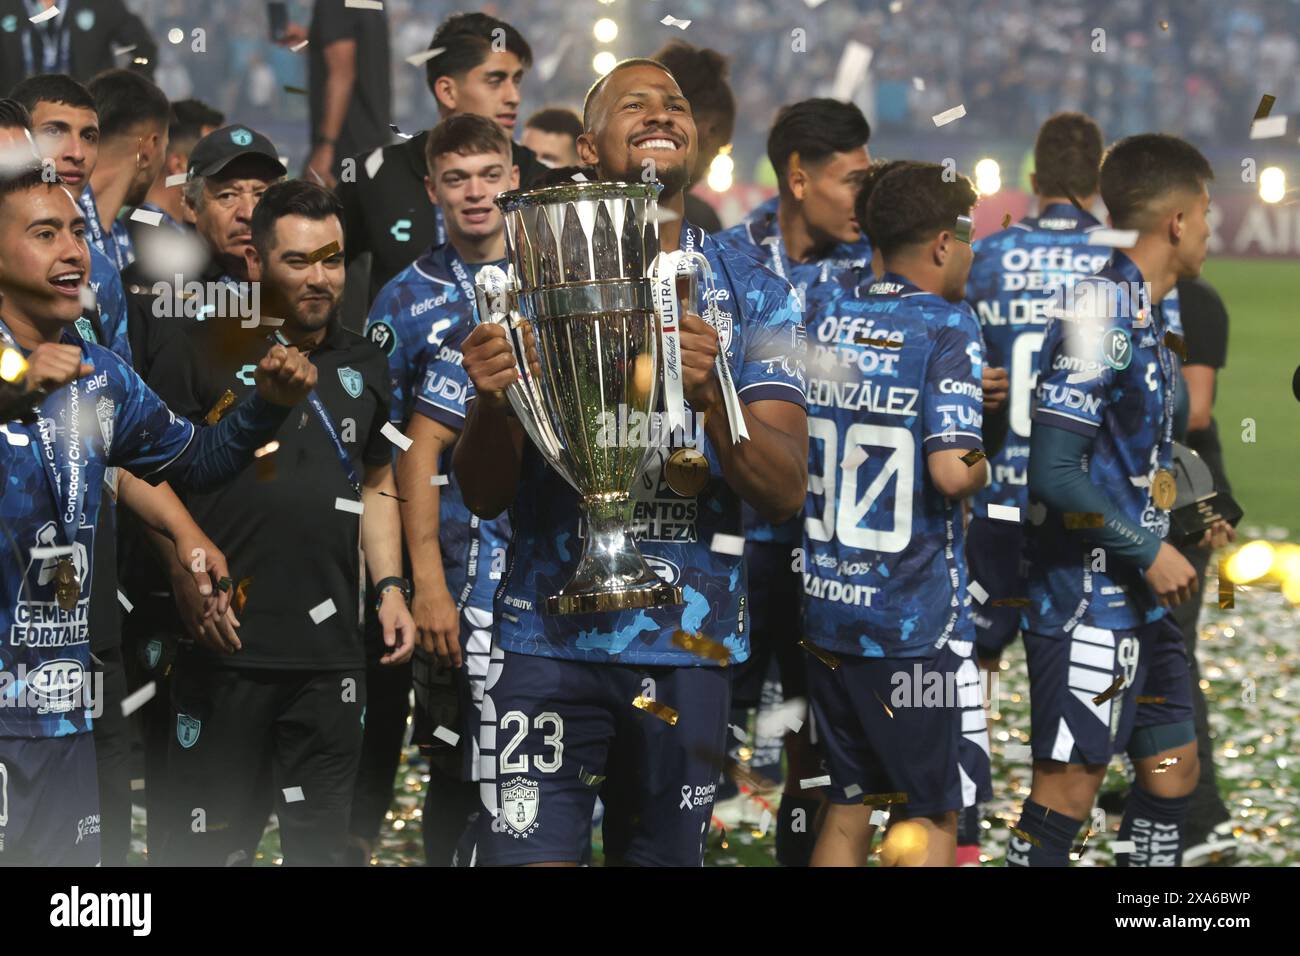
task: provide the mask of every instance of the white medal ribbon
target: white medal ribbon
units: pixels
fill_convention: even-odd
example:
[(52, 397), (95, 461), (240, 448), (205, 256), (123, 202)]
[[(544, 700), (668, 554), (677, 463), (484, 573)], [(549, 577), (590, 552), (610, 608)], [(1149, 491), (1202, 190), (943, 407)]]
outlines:
[(651, 264), (648, 274), (651, 284), (652, 298), (659, 320), (661, 351), (663, 358), (664, 403), (670, 433), (685, 431), (685, 406), (682, 382), (680, 333), (680, 309), (676, 291), (676, 280), (683, 256), (682, 252), (660, 252)]

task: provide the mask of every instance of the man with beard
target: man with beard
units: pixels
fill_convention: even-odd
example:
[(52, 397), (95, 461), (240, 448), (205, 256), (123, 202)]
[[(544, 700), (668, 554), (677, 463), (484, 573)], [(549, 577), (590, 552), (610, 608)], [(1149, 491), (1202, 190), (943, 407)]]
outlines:
[(290, 180), (267, 189), (252, 216), (248, 275), (263, 286), (263, 310), (284, 320), (273, 335), (228, 318), (201, 322), (188, 336), (189, 360), (168, 358), (155, 369), (159, 387), (186, 416), (211, 420), (249, 393), (249, 360), (272, 339), (303, 351), (318, 370), (317, 388), (290, 416), (259, 462), (215, 494), (189, 496), (190, 510), (226, 555), (239, 586), (228, 617), (209, 629), (209, 644), (180, 654), (172, 681), (175, 727), (169, 766), (177, 811), (188, 819), (169, 833), (162, 859), (169, 864), (218, 865), (246, 862), (274, 800), (286, 863), (326, 865), (342, 863), (364, 722), (365, 691), (359, 544), (376, 588), (387, 663), (400, 664), (410, 656), (415, 632), (406, 604), (409, 585), (401, 576), (400, 522), (389, 440), (382, 431), (389, 418), (388, 368), (382, 351), (339, 325), (338, 312), (344, 284), (342, 210), (333, 195), (311, 183)]

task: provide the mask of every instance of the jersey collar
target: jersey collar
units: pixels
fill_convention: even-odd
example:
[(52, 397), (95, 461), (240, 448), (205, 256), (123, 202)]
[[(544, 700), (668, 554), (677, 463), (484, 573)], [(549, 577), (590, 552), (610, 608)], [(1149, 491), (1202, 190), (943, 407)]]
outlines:
[(1085, 228), (1100, 225), (1099, 221), (1087, 211), (1070, 203), (1053, 203), (1040, 210), (1036, 219), (1068, 219), (1074, 221), (1076, 228)]

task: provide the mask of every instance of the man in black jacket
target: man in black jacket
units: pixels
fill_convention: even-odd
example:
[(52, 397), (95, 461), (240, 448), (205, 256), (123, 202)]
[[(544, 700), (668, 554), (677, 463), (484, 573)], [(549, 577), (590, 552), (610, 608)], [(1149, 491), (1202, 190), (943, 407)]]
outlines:
[[(156, 44), (141, 20), (127, 9), (121, 0), (0, 0), (0, 90), (8, 91), (25, 77), (41, 73), (67, 73), (83, 83), (101, 71), (119, 66), (141, 71), (151, 78), (157, 51)], [(47, 12), (57, 8), (57, 15)], [(32, 23), (33, 16), (41, 22)]]

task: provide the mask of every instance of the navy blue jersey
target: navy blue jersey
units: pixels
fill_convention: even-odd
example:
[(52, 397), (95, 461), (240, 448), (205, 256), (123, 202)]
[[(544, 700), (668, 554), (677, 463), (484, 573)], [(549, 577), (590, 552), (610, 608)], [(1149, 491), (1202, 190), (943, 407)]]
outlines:
[[(544, 611), (545, 598), (559, 593), (576, 567), (584, 535), (576, 493), (545, 461), (530, 442), (526, 442), (518, 493), (510, 514), (514, 531), (507, 574), (495, 601), (499, 646), (516, 653), (596, 662), (687, 666), (714, 663), (671, 644), (676, 629), (702, 634), (729, 647), (736, 663), (749, 657), (745, 564), (741, 555), (712, 550), (715, 534), (741, 534), (741, 499), (724, 479), (717, 454), (704, 437), (703, 425), (687, 405), (685, 434), (672, 434), (670, 443), (656, 448), (634, 487), (634, 535), (647, 562), (669, 583), (683, 587), (685, 606), (588, 615), (548, 615)], [(742, 402), (782, 400), (804, 407), (803, 326), (792, 287), (752, 258), (728, 252), (696, 226), (683, 223), (682, 249), (701, 251), (715, 272), (721, 344)], [(679, 496), (662, 476), (664, 461), (678, 447), (698, 447), (708, 461), (711, 475), (697, 495)], [(703, 315), (703, 282), (694, 310)]]
[[(95, 366), (95, 373), (53, 393), (43, 404), (41, 417), (31, 427), (12, 422), (0, 425), (0, 475), (5, 483), (0, 499), (0, 635), (1, 680), (0, 737), (47, 737), (86, 732), (90, 725), (89, 703), (100, 698), (86, 694), (91, 681), (89, 615), (96, 524), (106, 466), (122, 466), (142, 476), (161, 471), (185, 452), (195, 436), (191, 422), (176, 417), (125, 363), (103, 346), (81, 342), (83, 360)], [(32, 549), (62, 548), (78, 573), (81, 587), (74, 608), (64, 611), (56, 600), (55, 570), (60, 556)], [(57, 495), (45, 466), (47, 455), (60, 479)]]
[[(822, 258), (807, 262), (796, 262), (788, 256), (781, 236), (777, 212), (779, 197), (773, 197), (755, 209), (745, 221), (714, 236), (722, 247), (754, 257), (793, 285), (799, 297), (804, 315), (815, 315), (823, 301), (833, 296), (836, 290), (850, 290), (858, 283), (861, 271), (870, 269), (872, 251), (868, 239), (864, 236), (854, 243), (838, 243)], [(765, 521), (747, 505), (744, 509), (745, 534), (748, 539), (756, 541), (772, 541), (794, 544), (799, 540), (800, 530), (798, 517), (777, 527)]]
[[(1162, 304), (1152, 307), (1140, 270), (1123, 252), (1115, 251), (1109, 264), (1095, 276), (1076, 283), (1067, 317), (1050, 319), (1041, 350), (1032, 421), (1069, 430), (1093, 439), (1088, 465), (1089, 477), (1125, 517), (1162, 538), (1168, 533), (1170, 515), (1152, 502), (1151, 481), (1158, 469), (1171, 467), (1173, 403), (1180, 364), (1164, 340), (1169, 324)], [(1062, 514), (1035, 502), (1031, 507), (1029, 606), (1024, 627), (1041, 633), (1054, 628), (1072, 629), (1078, 623), (1109, 629), (1133, 628), (1164, 615), (1139, 569), (1112, 559), (1074, 533), (1066, 533)]]
[(1101, 269), (1110, 258), (1110, 248), (1089, 244), (1089, 234), (1102, 226), (1093, 216), (1069, 203), (1048, 205), (1039, 216), (1027, 217), (996, 233), (977, 241), (967, 286), (967, 299), (980, 319), (986, 350), (986, 362), (991, 366), (1009, 370), (1009, 429), (1003, 448), (989, 460), (990, 484), (971, 499), (975, 515), (985, 517), (989, 503), (1015, 507), (1023, 514), (1028, 505), (1027, 494), (1030, 418), (1036, 360), (1054, 293)]
[[(465, 408), (473, 389), (462, 367), (461, 343), (476, 324), (472, 286), (477, 270), (488, 263), (465, 265), (449, 244), (430, 250), (388, 282), (374, 301), (367, 323), (366, 336), (388, 354), (392, 392), (391, 420), (403, 430), (414, 413), (425, 415), (459, 433), (464, 428)], [(508, 516), (485, 521), (468, 511), (450, 466), (451, 450), (446, 450), (438, 470), (449, 482), (440, 488), (439, 541), (448, 590), (461, 609), (468, 605), (491, 613), (494, 592), (503, 572), (509, 535)]]
[(816, 644), (834, 652), (869, 657), (931, 657), (950, 640), (970, 642), (975, 634), (968, 614), (961, 507), (933, 488), (925, 457), (938, 450), (982, 447), (982, 346), (978, 324), (968, 308), (922, 291), (897, 274), (890, 273), (830, 302), (808, 324), (810, 471), (804, 530), (805, 634)]

